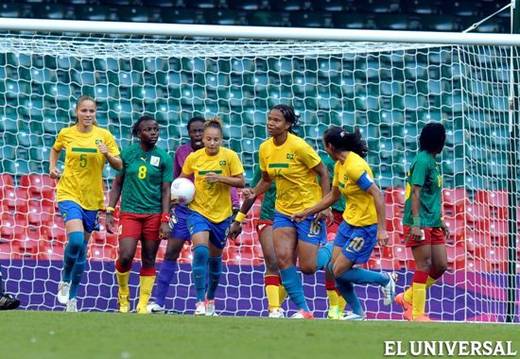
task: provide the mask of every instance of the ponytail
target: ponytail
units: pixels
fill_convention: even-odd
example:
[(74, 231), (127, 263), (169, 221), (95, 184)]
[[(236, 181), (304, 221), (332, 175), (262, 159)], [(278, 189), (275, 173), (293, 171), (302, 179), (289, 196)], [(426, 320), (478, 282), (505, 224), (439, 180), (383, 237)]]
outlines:
[(344, 130), (343, 128), (335, 126), (331, 126), (324, 133), (323, 137), (325, 144), (331, 144), (333, 148), (337, 151), (350, 151), (354, 152), (364, 159), (368, 153), (368, 148), (366, 143), (363, 139), (360, 132), (359, 128), (356, 128), (354, 132), (350, 133)]

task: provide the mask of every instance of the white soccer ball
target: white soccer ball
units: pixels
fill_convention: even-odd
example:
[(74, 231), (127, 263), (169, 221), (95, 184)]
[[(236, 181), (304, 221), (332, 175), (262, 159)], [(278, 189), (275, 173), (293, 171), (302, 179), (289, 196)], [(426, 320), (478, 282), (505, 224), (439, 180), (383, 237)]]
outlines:
[(172, 182), (171, 187), (171, 199), (176, 201), (180, 204), (184, 205), (188, 204), (193, 200), (195, 192), (195, 188), (193, 183), (189, 179), (185, 178), (177, 178)]

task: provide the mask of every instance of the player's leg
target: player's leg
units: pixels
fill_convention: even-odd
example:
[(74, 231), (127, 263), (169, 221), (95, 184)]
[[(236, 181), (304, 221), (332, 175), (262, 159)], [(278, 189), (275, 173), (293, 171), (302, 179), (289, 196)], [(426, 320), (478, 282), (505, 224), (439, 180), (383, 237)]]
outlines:
[(123, 313), (128, 313), (130, 309), (129, 294), (129, 278), (134, 256), (136, 251), (138, 241), (141, 237), (142, 228), (142, 224), (136, 215), (121, 213), (120, 218), (120, 224), (121, 232), (119, 236), (118, 251), (118, 257), (115, 264), (116, 273), (116, 278), (118, 285), (118, 297), (119, 311)]
[(190, 234), (187, 225), (187, 218), (191, 212), (186, 206), (177, 206), (174, 211), (173, 215), (175, 215), (177, 221), (173, 227), (168, 242), (162, 265), (161, 266), (157, 277), (157, 281), (155, 289), (155, 303), (150, 303), (149, 310), (151, 312), (164, 312), (165, 308), (165, 299), (170, 285), (178, 269), (177, 260), (185, 242), (190, 239)]
[(299, 264), (302, 272), (306, 274), (313, 274), (318, 270), (323, 269), (329, 264), (332, 254), (333, 245), (328, 243), (326, 239), (326, 225), (324, 220), (318, 221), (311, 217), (310, 217), (296, 224), (298, 241), (298, 254)]
[[(336, 287), (335, 278), (330, 270), (325, 270), (325, 287), (327, 295), (328, 301), (328, 308), (327, 319), (342, 319), (346, 305), (346, 301)], [(335, 236), (338, 230), (339, 226), (343, 221), (342, 212), (333, 209), (332, 211), (334, 219), (332, 223), (327, 226), (327, 240), (329, 240), (330, 236)]]
[(281, 281), (273, 245), (273, 234), (272, 223), (269, 221), (264, 221), (260, 220), (256, 227), (264, 258), (264, 261), (266, 269), (264, 279), (265, 291), (268, 303), (269, 316), (275, 318), (283, 317), (283, 313), (281, 309), (281, 305), (285, 296), (285, 291), (283, 286), (281, 286)]
[(332, 273), (336, 280), (337, 288), (346, 302), (350, 305), (352, 313), (346, 316), (345, 319), (354, 320), (361, 320), (365, 318), (365, 315), (358, 297), (355, 292), (353, 284), (349, 281), (342, 278), (343, 274), (348, 272), (353, 267), (353, 262), (342, 254), (341, 247), (335, 245), (334, 249), (332, 263), (331, 267)]
[(431, 271), (431, 260), (432, 256), (431, 249), (431, 245), (419, 245), (412, 248), (413, 257), (415, 261), (416, 269), (413, 276), (412, 291), (412, 296), (411, 301), (412, 305), (411, 316), (410, 320), (422, 320), (428, 318), (425, 316), (426, 294), (426, 287), (430, 271)]

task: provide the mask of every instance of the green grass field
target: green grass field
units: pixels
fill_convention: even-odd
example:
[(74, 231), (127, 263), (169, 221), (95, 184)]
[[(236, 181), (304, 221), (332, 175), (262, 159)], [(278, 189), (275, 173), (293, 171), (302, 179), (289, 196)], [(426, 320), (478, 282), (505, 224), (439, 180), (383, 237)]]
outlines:
[(520, 325), (492, 325), (437, 323), (414, 323), (382, 321), (351, 322), (319, 320), (312, 321), (222, 317), (212, 318), (186, 316), (158, 315), (139, 316), (134, 314), (123, 315), (114, 313), (81, 313), (75, 314), (59, 312), (12, 311), (0, 313), (0, 358), (66, 358), (70, 359), (95, 358), (187, 358), (271, 358), (383, 358), (384, 340), (512, 340), (514, 349), (520, 351)]

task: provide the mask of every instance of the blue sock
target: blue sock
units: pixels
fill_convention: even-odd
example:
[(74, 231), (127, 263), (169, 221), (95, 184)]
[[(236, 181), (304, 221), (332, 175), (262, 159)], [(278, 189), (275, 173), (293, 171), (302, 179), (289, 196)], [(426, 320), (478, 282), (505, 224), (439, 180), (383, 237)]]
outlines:
[(221, 255), (216, 257), (209, 257), (208, 265), (209, 267), (209, 281), (207, 295), (207, 300), (213, 300), (215, 297), (215, 292), (219, 284), (219, 280), (222, 272), (222, 259)]
[(297, 271), (295, 266), (292, 266), (280, 271), (281, 279), (282, 279), (282, 283), (286, 290), (290, 298), (298, 308), (306, 311), (310, 311), (305, 300), (301, 278)]
[(341, 274), (338, 278), (342, 279), (342, 280), (358, 284), (378, 284), (382, 286), (387, 285), (389, 281), (389, 277), (386, 273), (382, 272), (377, 272), (363, 269), (359, 268), (351, 268), (351, 269)]
[(68, 234), (68, 241), (64, 251), (64, 265), (62, 273), (62, 280), (66, 282), (71, 282), (71, 273), (73, 269), (75, 263), (81, 250), (84, 246), (84, 232), (72, 232)]
[(71, 299), (76, 298), (79, 285), (80, 284), (82, 275), (85, 270), (86, 262), (86, 257), (87, 247), (85, 242), (80, 251), (71, 272), (71, 283), (69, 297)]
[(338, 278), (336, 278), (337, 287), (345, 300), (350, 306), (352, 310), (352, 312), (359, 315), (364, 316), (364, 313), (358, 298), (355, 292), (354, 287), (352, 283)]
[(198, 302), (205, 300), (206, 285), (207, 279), (206, 281), (208, 263), (209, 251), (208, 247), (203, 245), (199, 245), (193, 249), (192, 272), (192, 276), (196, 291), (196, 297)]
[(332, 257), (333, 245), (333, 243), (328, 243), (324, 246), (321, 246), (318, 250), (316, 258), (316, 266), (317, 270), (325, 269), (330, 261)]
[(156, 303), (161, 306), (164, 306), (166, 294), (167, 294), (170, 284), (177, 270), (177, 262), (169, 260), (164, 260), (161, 266), (159, 273), (157, 277), (157, 282), (155, 296)]

